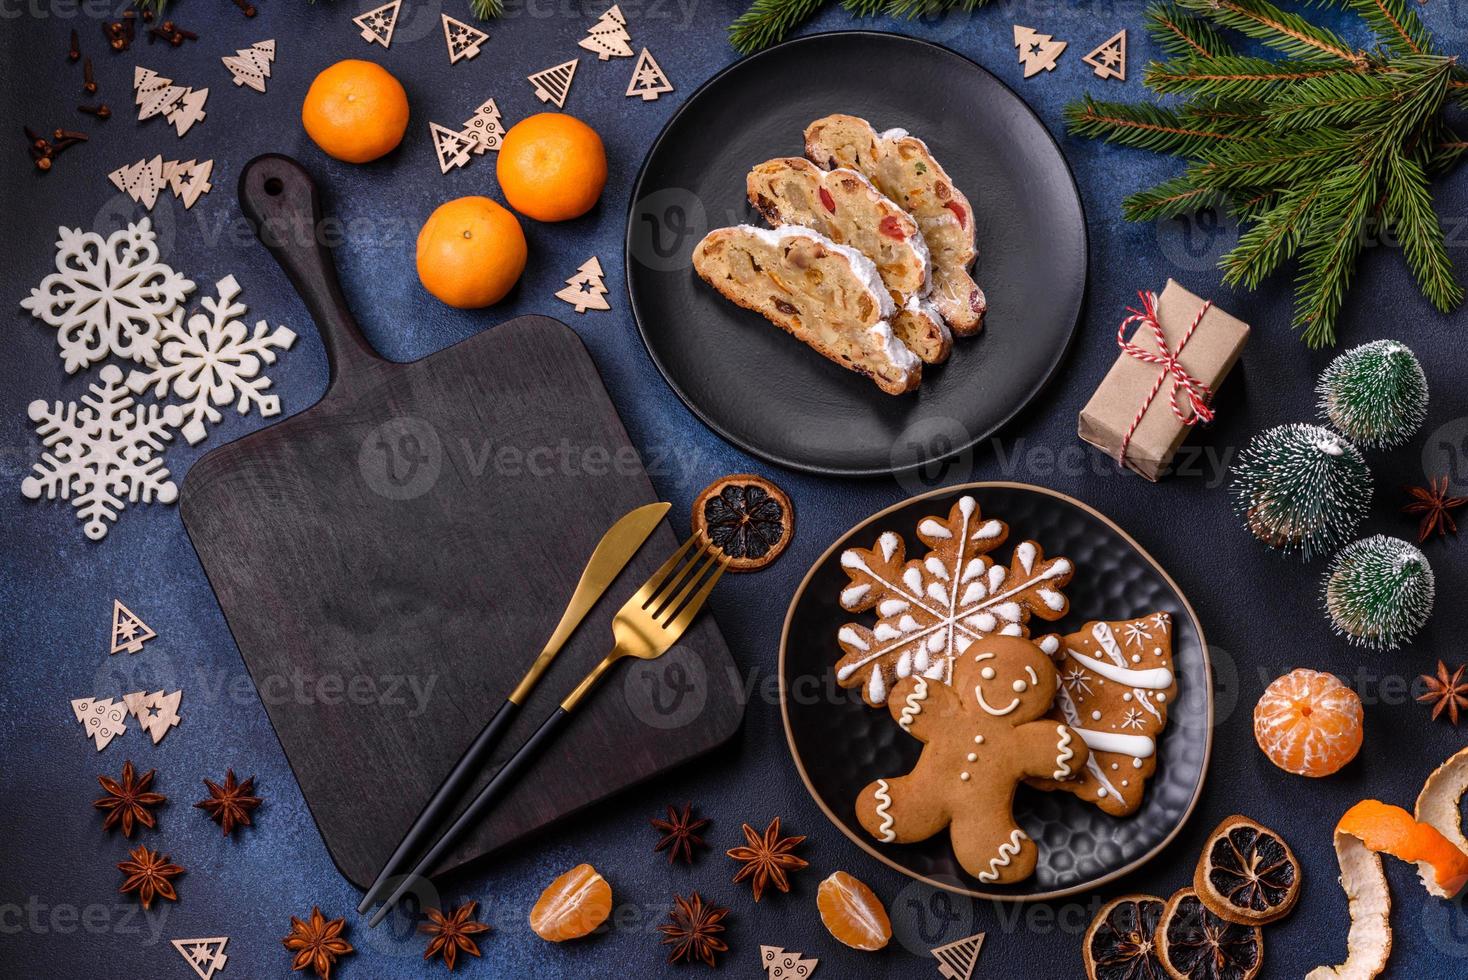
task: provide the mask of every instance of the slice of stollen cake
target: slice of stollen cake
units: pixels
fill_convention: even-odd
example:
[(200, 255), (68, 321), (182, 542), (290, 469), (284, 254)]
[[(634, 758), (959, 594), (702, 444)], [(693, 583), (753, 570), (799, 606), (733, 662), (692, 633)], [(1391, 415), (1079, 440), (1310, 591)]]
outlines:
[(929, 250), (916, 221), (857, 171), (841, 168), (826, 172), (802, 157), (776, 158), (754, 167), (746, 177), (749, 202), (774, 226), (793, 224), (811, 228), (841, 245), (851, 246), (873, 261), (898, 310), (891, 321), (896, 336), (924, 362), (937, 364), (948, 357), (953, 339), (935, 307), (926, 300), (930, 285)]
[(869, 377), (886, 393), (900, 394), (916, 389), (921, 380), (921, 361), (895, 337), (888, 321), (896, 310), (874, 264), (857, 250), (837, 244), (811, 229), (786, 225), (771, 230), (742, 225), (710, 231), (693, 250), (693, 267), (702, 278), (732, 302), (759, 313), (839, 365)]
[(964, 335), (979, 331), (986, 306), (985, 296), (968, 272), (976, 254), (973, 215), (968, 199), (957, 188), (923, 141), (898, 128), (879, 133), (863, 118), (835, 113), (812, 122), (805, 130), (805, 155), (819, 166), (829, 169), (841, 167), (857, 170), (869, 178), (876, 187), (917, 219), (931, 254), (933, 287), (930, 297), (954, 333)]

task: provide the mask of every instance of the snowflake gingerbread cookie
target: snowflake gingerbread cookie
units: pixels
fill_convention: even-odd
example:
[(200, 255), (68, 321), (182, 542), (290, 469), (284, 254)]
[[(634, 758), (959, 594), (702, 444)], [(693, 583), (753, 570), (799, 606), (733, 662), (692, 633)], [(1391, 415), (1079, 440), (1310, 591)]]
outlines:
[(219, 408), (234, 404), (239, 414), (245, 414), (254, 406), (264, 418), (280, 413), (279, 396), (265, 393), (272, 380), (260, 374), (262, 364), (274, 364), (278, 351), (292, 347), (297, 335), (283, 325), (271, 331), (267, 321), (258, 321), (252, 332), (242, 320), (248, 307), (235, 301), (241, 290), (232, 274), (216, 283), (218, 298), (206, 297), (200, 302), (207, 314), (196, 312), (185, 321), (181, 309), (174, 312), (161, 329), (159, 357), (144, 370), (132, 370), (127, 379), (128, 388), (139, 395), (151, 388), (154, 396), (161, 399), (170, 393), (182, 403), (182, 433), (191, 446), (206, 438), (208, 424), (217, 424), (222, 418)]
[(20, 305), (57, 331), (58, 347), (69, 374), (113, 356), (141, 363), (151, 362), (158, 348), (158, 337), (164, 322), (194, 289), (194, 283), (160, 261), (157, 239), (148, 217), (104, 238), (100, 234), (61, 227), (57, 243), (56, 268)]
[(102, 383), (90, 385), (91, 394), (82, 396), (81, 404), (35, 400), (28, 408), (45, 451), (21, 486), (24, 497), (69, 500), (83, 521), (86, 536), (96, 541), (104, 537), (128, 502), (175, 502), (178, 492), (161, 455), (183, 417), (179, 406), (136, 406), (116, 365), (106, 365), (100, 373)]
[(908, 775), (877, 780), (865, 788), (856, 803), (856, 815), (865, 830), (882, 843), (911, 843), (927, 839), (948, 828), (958, 863), (982, 884), (1008, 884), (1025, 879), (1035, 870), (1039, 848), (1016, 823), (1012, 810), (1016, 786), (1027, 777), (1070, 778), (1088, 764), (1088, 748), (1070, 726), (1044, 717), (1056, 695), (1058, 677), (1054, 663), (1028, 638), (992, 635), (979, 639), (953, 660), (951, 682), (946, 684), (917, 675), (897, 681), (887, 708), (902, 729), (925, 743), (916, 765)]
[(1162, 611), (1132, 620), (1087, 623), (1078, 631), (1062, 637), (1051, 635), (1036, 641), (1055, 661), (1062, 681), (1050, 717), (1073, 727), (1090, 749), (1089, 761), (1076, 778), (1062, 782), (1040, 779), (1029, 780), (1040, 789), (1069, 791), (1114, 816), (1127, 816), (1140, 808), (1146, 785), (1157, 769), (1157, 742), (1167, 724), (1170, 706), (1175, 703), (1178, 687), (1173, 663), (1171, 615)]
[(966, 494), (954, 503), (946, 519), (928, 517), (918, 522), (917, 536), (929, 550), (922, 559), (906, 560), (904, 540), (895, 532), (883, 532), (872, 549), (850, 548), (839, 559), (850, 581), (840, 594), (841, 607), (853, 613), (875, 609), (880, 619), (873, 628), (854, 623), (841, 626), (837, 636), (843, 655), (836, 667), (836, 678), (843, 687), (860, 687), (866, 702), (875, 708), (885, 704), (895, 682), (913, 676), (949, 683), (954, 659), (988, 635), (1027, 636), (1030, 616), (1056, 621), (1066, 613), (1069, 604), (1062, 591), (1075, 570), (1068, 558), (1046, 558), (1037, 542), (1025, 541), (1015, 547), (1009, 567), (998, 565), (987, 554), (1003, 544), (1009, 531), (1003, 521), (982, 518), (976, 499)]

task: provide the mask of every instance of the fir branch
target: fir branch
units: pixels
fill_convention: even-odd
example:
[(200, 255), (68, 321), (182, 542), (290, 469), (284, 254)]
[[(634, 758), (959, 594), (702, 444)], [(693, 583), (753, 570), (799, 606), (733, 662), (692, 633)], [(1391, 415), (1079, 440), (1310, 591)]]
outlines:
[(923, 16), (934, 16), (953, 11), (970, 12), (979, 7), (986, 5), (989, 0), (884, 0), (856, 0), (856, 2), (868, 3), (890, 16), (911, 19)]
[(1147, 28), (1154, 40), (1169, 56), (1177, 58), (1193, 57), (1204, 58), (1221, 57), (1232, 53), (1231, 48), (1221, 35), (1204, 19), (1183, 13), (1170, 3), (1149, 5), (1145, 15)]
[(1295, 182), (1316, 180), (1340, 167), (1354, 167), (1357, 159), (1357, 139), (1349, 130), (1323, 128), (1309, 133), (1289, 132), (1236, 141), (1226, 146), (1215, 147), (1210, 158), (1189, 168), (1188, 175), (1197, 184), (1224, 190), (1234, 190), (1288, 186)]
[(1303, 339), (1312, 349), (1334, 343), (1336, 321), (1354, 272), (1355, 262), (1364, 245), (1364, 228), (1379, 193), (1377, 174), (1374, 167), (1363, 167), (1358, 170), (1346, 170), (1323, 182), (1315, 203), (1302, 221), (1305, 231), (1300, 251), (1300, 263), (1296, 281), (1295, 326), (1304, 330)]
[(1305, 227), (1303, 219), (1319, 196), (1319, 186), (1306, 186), (1283, 195), (1269, 208), (1260, 210), (1253, 215), (1254, 224), (1241, 235), (1238, 244), (1222, 257), (1220, 265), (1224, 273), (1224, 282), (1232, 287), (1241, 283), (1253, 290), (1298, 249)]
[(1176, 0), (1180, 7), (1211, 18), (1219, 26), (1236, 31), (1296, 57), (1308, 59), (1324, 55), (1364, 67), (1366, 60), (1364, 55), (1351, 49), (1348, 43), (1333, 32), (1315, 25), (1299, 15), (1282, 10), (1266, 0)]
[(754, 0), (750, 7), (730, 25), (729, 32), (732, 45), (742, 53), (747, 54), (779, 41), (791, 30), (814, 14), (825, 0)]
[(1203, 208), (1227, 203), (1227, 195), (1214, 189), (1196, 186), (1184, 175), (1167, 181), (1154, 187), (1131, 195), (1123, 202), (1123, 214), (1128, 221), (1152, 221), (1180, 216)]
[(1270, 126), (1277, 129), (1313, 129), (1326, 126), (1338, 126), (1366, 120), (1376, 121), (1392, 111), (1404, 96), (1401, 80), (1391, 75), (1346, 72), (1305, 79), (1281, 92), (1269, 103), (1264, 113)]
[(1378, 36), (1384, 39), (1390, 50), (1399, 54), (1433, 54), (1432, 38), (1408, 0), (1332, 0), (1336, 5), (1357, 12)]
[(1449, 313), (1464, 297), (1463, 287), (1454, 279), (1452, 266), (1447, 254), (1443, 229), (1432, 207), (1427, 175), (1419, 163), (1400, 152), (1393, 152), (1387, 157), (1384, 184), (1386, 192), (1385, 205), (1387, 217), (1393, 224), (1407, 261), (1423, 293), (1438, 310)]
[(1234, 55), (1192, 58), (1163, 63), (1152, 62), (1144, 71), (1144, 82), (1159, 94), (1185, 94), (1204, 92), (1212, 99), (1256, 99), (1266, 97), (1277, 87), (1307, 80), (1359, 74), (1353, 69), (1334, 62), (1308, 61), (1276, 62), (1261, 58)]
[(857, 17), (873, 17), (879, 15), (887, 5), (888, 0), (842, 0), (842, 7)]
[(503, 16), (504, 12), (503, 0), (470, 0), (471, 11), (477, 19), (491, 19)]
[(1128, 146), (1181, 156), (1198, 156), (1203, 148), (1217, 142), (1238, 139), (1235, 135), (1216, 129), (1189, 125), (1176, 110), (1150, 103), (1126, 103), (1098, 102), (1088, 95), (1081, 102), (1066, 107), (1068, 130), (1080, 136), (1102, 139)]

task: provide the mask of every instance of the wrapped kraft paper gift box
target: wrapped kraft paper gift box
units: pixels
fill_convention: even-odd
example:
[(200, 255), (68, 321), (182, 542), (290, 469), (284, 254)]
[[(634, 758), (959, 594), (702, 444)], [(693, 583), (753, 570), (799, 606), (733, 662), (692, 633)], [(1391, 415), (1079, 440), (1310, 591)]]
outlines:
[[(1195, 422), (1212, 418), (1205, 407), (1242, 352), (1249, 333), (1248, 325), (1170, 280), (1155, 304), (1155, 318), (1145, 309), (1124, 320), (1118, 341), (1123, 350), (1079, 416), (1079, 438), (1097, 447), (1128, 468), (1154, 482), (1167, 470), (1176, 452)], [(1129, 342), (1122, 336), (1130, 323), (1138, 324)]]

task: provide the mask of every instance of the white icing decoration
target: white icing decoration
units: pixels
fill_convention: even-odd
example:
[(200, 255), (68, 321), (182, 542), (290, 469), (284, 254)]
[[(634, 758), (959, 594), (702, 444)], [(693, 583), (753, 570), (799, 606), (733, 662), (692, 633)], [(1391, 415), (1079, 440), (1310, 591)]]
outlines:
[(1029, 683), (1022, 679), (1017, 679), (1012, 684), (1012, 689), (1017, 693), (1023, 693), (1029, 689)]
[(874, 703), (885, 703), (887, 695), (887, 689), (884, 676), (879, 667), (874, 665), (868, 685), (868, 699)]
[(1000, 536), (1004, 530), (1004, 526), (1002, 522), (990, 519), (983, 524), (973, 533), (972, 538), (976, 540), (991, 540)]
[(1133, 697), (1132, 693), (1128, 692), (1123, 694), (1123, 701), (1128, 702), (1132, 701)]
[(991, 680), (995, 678), (996, 674), (995, 669), (991, 667), (983, 667), (980, 673), (983, 680)]
[(925, 678), (917, 678), (912, 690), (905, 700), (905, 705), (899, 716), (899, 726), (905, 731), (910, 731), (914, 719), (921, 713), (922, 705), (928, 694), (928, 685)]
[(1164, 703), (1167, 697), (1166, 692), (1157, 692), (1154, 696), (1158, 703)]
[(1024, 541), (1014, 549), (1014, 557), (1018, 562), (1026, 575), (1032, 573), (1034, 562), (1037, 556), (1037, 549), (1035, 543), (1030, 541)]
[[(1084, 738), (1083, 731), (1079, 726), (1078, 713), (1070, 692), (1066, 687), (1062, 686), (1058, 693), (1057, 703), (1069, 726)], [(1086, 761), (1086, 769), (1097, 781), (1100, 785), (1097, 791), (1098, 798), (1105, 798), (1109, 793), (1120, 796), (1114, 786), (1110, 783), (1095, 756), (1091, 754)]]
[(869, 646), (851, 626), (843, 626), (838, 632), (838, 638), (840, 641), (862, 650), (869, 650)]
[(1136, 669), (1102, 661), (1088, 656), (1073, 649), (1067, 649), (1068, 655), (1079, 663), (1089, 668), (1099, 675), (1130, 687), (1152, 690), (1164, 690), (1173, 684), (1173, 673), (1165, 667)]
[(1142, 769), (1143, 763), (1141, 758), (1133, 758), (1133, 767), (1137, 769)]
[(892, 801), (888, 782), (884, 779), (877, 779), (877, 788), (874, 795), (877, 801), (875, 812), (881, 820), (878, 830), (882, 842), (892, 842), (897, 837), (893, 831), (894, 820), (890, 812)]
[(932, 518), (925, 518), (918, 526), (919, 534), (929, 537), (941, 539), (951, 538), (951, 531), (940, 522)]
[(974, 736), (974, 742), (977, 744), (984, 744), (984, 737), (981, 733)]
[[(910, 603), (901, 599), (887, 599), (880, 602), (877, 607), (880, 617), (887, 618), (901, 614), (910, 608)], [(870, 648), (862, 646), (858, 648), (865, 650)]]
[[(1155, 751), (1155, 741), (1147, 736), (1098, 731), (1084, 728), (1076, 728), (1075, 731), (1092, 750), (1139, 757), (1151, 757)], [(1140, 767), (1139, 758), (1136, 764)]]
[(1051, 634), (1042, 638), (1038, 643), (1043, 652), (1048, 655), (1053, 656), (1060, 646), (1060, 639), (1058, 635)]
[(1038, 686), (1039, 682), (1037, 674), (1032, 666), (1026, 665), (1024, 668), (1030, 680), (1031, 684)]
[(981, 686), (976, 685), (974, 689), (978, 703), (982, 710), (991, 715), (998, 717), (1004, 716), (1014, 711), (1021, 703), (1020, 699), (1016, 697), (1005, 707), (1001, 709), (995, 709), (988, 704), (984, 697)]
[(1039, 589), (1038, 595), (1048, 608), (1058, 612), (1064, 610), (1066, 605), (1066, 601), (1063, 595), (1056, 591), (1048, 589)]
[(1056, 768), (1051, 778), (1060, 779), (1068, 777), (1073, 773), (1069, 763), (1074, 755), (1074, 750), (1070, 747), (1073, 739), (1069, 728), (1064, 725), (1057, 725), (1057, 733), (1060, 737), (1057, 746)]
[(969, 752), (966, 757), (967, 761), (972, 762), (977, 761), (978, 757), (977, 753), (973, 752)]
[(1091, 713), (1092, 720), (1099, 721), (1102, 717), (1102, 713), (1098, 710), (1093, 710)]
[(988, 870), (979, 873), (978, 878), (981, 882), (992, 882), (997, 880), (999, 876), (999, 869), (1010, 865), (1014, 856), (1019, 855), (1021, 848), (1021, 842), (1028, 839), (1021, 829), (1016, 828), (1012, 832), (1008, 840), (1000, 845), (998, 855), (990, 861)]
[(960, 779), (965, 782), (969, 781), (971, 777), (969, 772), (965, 771), (960, 773)]
[(996, 658), (996, 654), (989, 652), (981, 652), (975, 655), (975, 662), (983, 662), (983, 661)]
[(885, 561), (890, 561), (901, 541), (900, 537), (893, 532), (889, 531), (883, 533), (878, 540), (878, 545), (882, 552)]
[(841, 593), (840, 600), (843, 607), (850, 609), (857, 605), (871, 589), (871, 585), (863, 583), (844, 589)]

